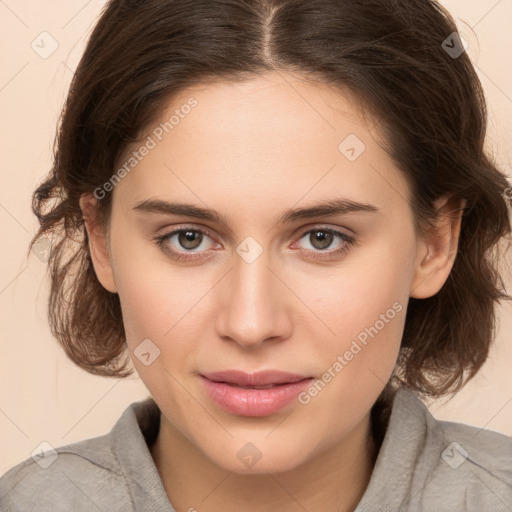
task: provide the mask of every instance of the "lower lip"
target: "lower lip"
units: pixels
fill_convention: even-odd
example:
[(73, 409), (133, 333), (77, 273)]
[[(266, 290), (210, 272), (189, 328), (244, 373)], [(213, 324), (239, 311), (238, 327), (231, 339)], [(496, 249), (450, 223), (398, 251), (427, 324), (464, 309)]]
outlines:
[(213, 382), (208, 379), (201, 377), (204, 382), (209, 396), (220, 406), (228, 412), (242, 416), (266, 416), (271, 415), (279, 411), (296, 398), (298, 394), (309, 386), (313, 378), (305, 379), (295, 383), (289, 383), (275, 386), (271, 388), (263, 389), (247, 389), (229, 385), (225, 383)]

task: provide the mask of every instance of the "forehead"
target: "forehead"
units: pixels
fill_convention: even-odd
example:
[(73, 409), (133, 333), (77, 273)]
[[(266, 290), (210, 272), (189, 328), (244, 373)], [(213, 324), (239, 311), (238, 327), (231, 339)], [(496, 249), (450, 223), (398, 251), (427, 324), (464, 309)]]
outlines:
[(143, 199), (159, 194), (171, 196), (177, 192), (207, 197), (224, 197), (227, 187), (232, 193), (252, 197), (271, 196), (270, 201), (287, 196), (297, 201), (306, 194), (325, 194), (334, 189), (345, 195), (352, 193), (360, 197), (362, 190), (377, 203), (393, 199), (397, 194), (405, 198), (407, 194), (405, 183), (382, 145), (383, 139), (373, 118), (363, 119), (355, 96), (347, 90), (337, 89), (299, 77), (275, 72), (242, 81), (214, 81), (182, 90), (165, 104), (158, 116), (146, 129), (138, 144), (132, 145), (117, 164), (121, 166), (144, 141), (151, 140), (152, 147), (117, 188), (127, 187), (138, 198)]
[[(363, 119), (359, 107), (359, 100), (348, 88), (338, 88), (283, 72), (272, 72), (240, 81), (228, 81), (216, 80), (202, 86), (191, 87), (181, 91), (170, 100), (155, 123), (167, 119), (174, 109), (179, 109), (193, 98), (199, 103), (194, 110), (195, 123), (204, 127), (210, 126), (210, 134), (215, 127), (219, 134), (258, 136), (262, 141), (267, 134), (267, 142), (273, 139), (273, 135), (280, 135), (280, 143), (286, 133), (295, 140), (303, 138), (324, 140), (324, 135), (329, 132), (337, 132), (341, 135), (343, 131), (350, 128), (361, 133), (369, 128)], [(371, 137), (379, 137), (377, 130), (372, 130)]]

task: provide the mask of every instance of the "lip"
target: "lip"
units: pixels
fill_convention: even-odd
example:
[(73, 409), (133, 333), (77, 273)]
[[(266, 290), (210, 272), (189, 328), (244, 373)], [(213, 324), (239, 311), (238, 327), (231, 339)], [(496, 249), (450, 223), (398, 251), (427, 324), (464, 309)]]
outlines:
[[(269, 370), (252, 373), (248, 373), (237, 370), (227, 370), (218, 372), (200, 374), (201, 379), (204, 383), (206, 391), (212, 400), (225, 410), (231, 413), (242, 416), (266, 416), (276, 413), (295, 399), (297, 395), (311, 383), (314, 377), (273, 370)], [(255, 387), (266, 386), (266, 389), (259, 389)]]

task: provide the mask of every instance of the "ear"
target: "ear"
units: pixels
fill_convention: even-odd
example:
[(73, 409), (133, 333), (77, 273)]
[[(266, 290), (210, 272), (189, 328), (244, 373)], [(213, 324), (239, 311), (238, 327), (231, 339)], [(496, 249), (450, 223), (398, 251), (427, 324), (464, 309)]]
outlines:
[(436, 294), (443, 286), (449, 275), (456, 257), (463, 210), (466, 204), (466, 200), (460, 200), (443, 196), (434, 203), (437, 211), (436, 227), (428, 231), (423, 238), (418, 240), (418, 247), (413, 280), (411, 281), (410, 297), (419, 298), (427, 298)]
[(99, 221), (97, 211), (97, 199), (91, 194), (82, 194), (80, 198), (79, 203), (84, 218), (88, 239), (89, 249), (95, 272), (99, 281), (106, 290), (112, 293), (117, 293), (117, 288), (114, 277), (110, 252), (109, 252), (107, 235), (106, 231)]

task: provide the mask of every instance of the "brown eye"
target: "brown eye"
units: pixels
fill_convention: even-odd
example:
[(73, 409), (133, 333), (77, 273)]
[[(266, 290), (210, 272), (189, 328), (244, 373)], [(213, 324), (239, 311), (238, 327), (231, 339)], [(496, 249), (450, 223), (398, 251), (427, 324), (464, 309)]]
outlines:
[(209, 231), (207, 231), (203, 228), (199, 229), (188, 227), (174, 230), (168, 233), (155, 238), (156, 244), (161, 250), (172, 258), (179, 261), (194, 261), (198, 259), (207, 257), (207, 255), (211, 255), (211, 250), (215, 245)]
[(201, 243), (203, 238), (203, 234), (199, 231), (187, 230), (183, 230), (178, 232), (178, 243), (185, 249), (194, 250), (198, 248)]
[(293, 245), (299, 248), (299, 252), (307, 258), (318, 259), (335, 258), (341, 256), (352, 246), (356, 245), (356, 237), (348, 235), (335, 229), (319, 227), (303, 232), (299, 242)]
[(317, 249), (324, 249), (328, 248), (331, 244), (334, 238), (333, 233), (328, 231), (322, 230), (315, 230), (310, 232), (310, 236), (309, 239), (313, 247)]

